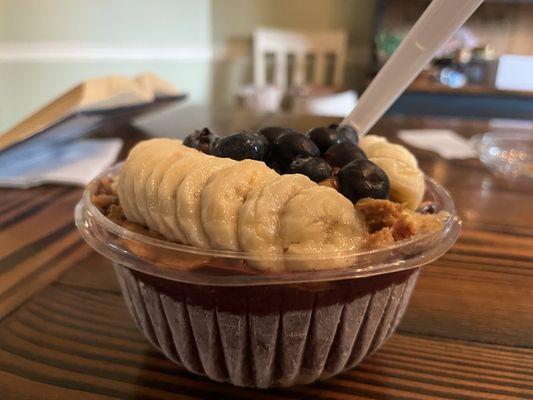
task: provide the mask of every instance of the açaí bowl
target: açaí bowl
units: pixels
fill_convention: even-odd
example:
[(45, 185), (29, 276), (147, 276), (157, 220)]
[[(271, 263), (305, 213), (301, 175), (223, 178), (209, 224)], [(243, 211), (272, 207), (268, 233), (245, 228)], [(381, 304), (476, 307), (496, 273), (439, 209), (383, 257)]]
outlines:
[[(83, 238), (96, 250), (113, 261), (127, 307), (144, 335), (171, 360), (192, 372), (235, 385), (262, 388), (303, 384), (326, 378), (355, 366), (368, 355), (377, 350), (396, 328), (405, 310), (417, 279), (420, 267), (438, 258), (450, 248), (458, 237), (461, 224), (450, 195), (435, 181), (427, 177), (425, 199), (436, 203), (438, 209), (447, 211), (450, 216), (441, 229), (426, 235), (405, 240), (385, 249), (356, 253), (283, 257), (290, 262), (316, 262), (320, 270), (277, 273), (260, 273), (245, 265), (254, 258), (249, 253), (201, 249), (159, 240), (130, 231), (112, 222), (92, 204), (91, 197), (101, 177), (117, 175), (120, 168), (117, 164), (88, 185), (75, 211), (76, 224)], [(338, 269), (324, 269), (328, 262), (343, 258), (353, 260), (352, 267)]]

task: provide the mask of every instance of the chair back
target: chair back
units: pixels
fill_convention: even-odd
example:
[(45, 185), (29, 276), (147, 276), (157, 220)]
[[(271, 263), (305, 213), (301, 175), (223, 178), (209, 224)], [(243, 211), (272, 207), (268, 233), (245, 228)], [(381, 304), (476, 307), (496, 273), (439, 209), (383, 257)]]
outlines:
[[(314, 84), (328, 86), (341, 87), (343, 83), (346, 58), (347, 36), (345, 31), (310, 32), (260, 28), (254, 32), (254, 86), (261, 87), (271, 83), (285, 90), (292, 86), (301, 86), (307, 84)], [(273, 56), (273, 82), (267, 82), (267, 58)], [(293, 76), (289, 83), (289, 74)]]

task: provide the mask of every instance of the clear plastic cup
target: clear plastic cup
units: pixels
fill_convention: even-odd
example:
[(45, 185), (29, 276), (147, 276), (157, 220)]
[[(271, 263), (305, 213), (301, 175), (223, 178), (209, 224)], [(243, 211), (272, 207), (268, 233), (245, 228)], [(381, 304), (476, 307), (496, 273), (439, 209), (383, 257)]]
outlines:
[(502, 176), (510, 180), (533, 179), (533, 135), (531, 131), (502, 131), (500, 132), (489, 132), (473, 136), (470, 141), (471, 144), (478, 154), (480, 161), (497, 175)]
[[(283, 256), (284, 260), (308, 265), (315, 261), (321, 269), (278, 273), (257, 272), (246, 264), (255, 262), (259, 256), (243, 252), (209, 250), (163, 241), (130, 231), (114, 223), (102, 214), (91, 200), (100, 178), (117, 174), (121, 165), (116, 165), (89, 184), (75, 210), (75, 220), (82, 237), (97, 251), (113, 261), (126, 304), (136, 323), (151, 343), (158, 348), (171, 360), (188, 370), (215, 380), (241, 386), (262, 388), (303, 384), (326, 378), (353, 367), (383, 344), (397, 326), (405, 310), (417, 279), (420, 267), (438, 258), (451, 247), (459, 235), (461, 223), (451, 198), (444, 188), (427, 176), (425, 200), (435, 202), (437, 209), (449, 212), (449, 217), (440, 230), (405, 240), (385, 249), (363, 252)], [(339, 265), (338, 260), (350, 260), (351, 267), (328, 269), (326, 264)]]

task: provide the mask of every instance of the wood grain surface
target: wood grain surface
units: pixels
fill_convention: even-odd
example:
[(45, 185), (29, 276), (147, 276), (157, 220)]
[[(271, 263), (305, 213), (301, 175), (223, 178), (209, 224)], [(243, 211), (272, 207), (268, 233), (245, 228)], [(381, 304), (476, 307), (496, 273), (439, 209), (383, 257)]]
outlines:
[[(20, 387), (25, 395), (38, 397), (42, 392), (56, 399), (84, 398), (81, 394), (91, 394), (95, 398), (138, 398), (149, 399), (206, 398), (228, 399), (237, 398), (266, 399), (270, 398), (347, 399), (366, 397), (375, 398), (423, 398), (504, 399), (533, 397), (533, 381), (532, 376), (533, 350), (424, 337), (408, 334), (397, 334), (379, 351), (355, 369), (331, 379), (308, 386), (281, 390), (256, 391), (218, 384), (178, 369), (162, 355), (151, 347), (133, 323), (119, 294), (105, 291), (97, 291), (60, 284), (53, 284), (44, 291), (3, 321), (0, 326), (0, 389)], [(52, 386), (54, 391), (48, 392), (47, 386)]]
[[(357, 399), (361, 398), (396, 399), (458, 398), (517, 399), (533, 398), (533, 201), (533, 187), (529, 184), (512, 184), (492, 175), (476, 160), (446, 161), (430, 152), (414, 150), (424, 171), (442, 182), (450, 191), (464, 222), (462, 234), (456, 245), (443, 257), (423, 269), (413, 297), (399, 330), (380, 350), (356, 368), (334, 378), (305, 387), (259, 391), (218, 384), (180, 370), (150, 346), (135, 326), (127, 311), (109, 261), (94, 252), (82, 241), (73, 224), (73, 208), (81, 193), (80, 189), (58, 186), (47, 186), (26, 190), (0, 190), (0, 399), (108, 399), (254, 398)], [(193, 122), (198, 128), (208, 125), (225, 134), (249, 126), (284, 125), (302, 130), (336, 121), (328, 118), (283, 116), (256, 116), (235, 114), (230, 110), (219, 110), (213, 113), (197, 112), (195, 121), (186, 118), (192, 113), (178, 111), (171, 117), (177, 125), (164, 133), (184, 136)], [(384, 119), (374, 130), (396, 141), (395, 132), (400, 128), (450, 128), (466, 136), (488, 130), (487, 121), (408, 119)], [(157, 134), (158, 130), (141, 131), (115, 126), (97, 135), (125, 137), (128, 146), (141, 139)]]

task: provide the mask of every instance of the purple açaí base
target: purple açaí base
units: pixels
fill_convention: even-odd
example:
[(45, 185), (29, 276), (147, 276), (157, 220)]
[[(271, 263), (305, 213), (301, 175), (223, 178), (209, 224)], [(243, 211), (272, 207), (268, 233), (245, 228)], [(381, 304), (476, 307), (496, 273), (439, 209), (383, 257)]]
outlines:
[(126, 303), (137, 324), (151, 343), (162, 351), (168, 358), (191, 372), (206, 376), (216, 381), (227, 382), (240, 386), (267, 388), (273, 386), (288, 386), (308, 383), (331, 376), (355, 366), (368, 355), (379, 348), (395, 329), (404, 313), (418, 276), (418, 268), (369, 277), (327, 282), (244, 287), (206, 286), (182, 283), (140, 273), (119, 264), (114, 264)]

